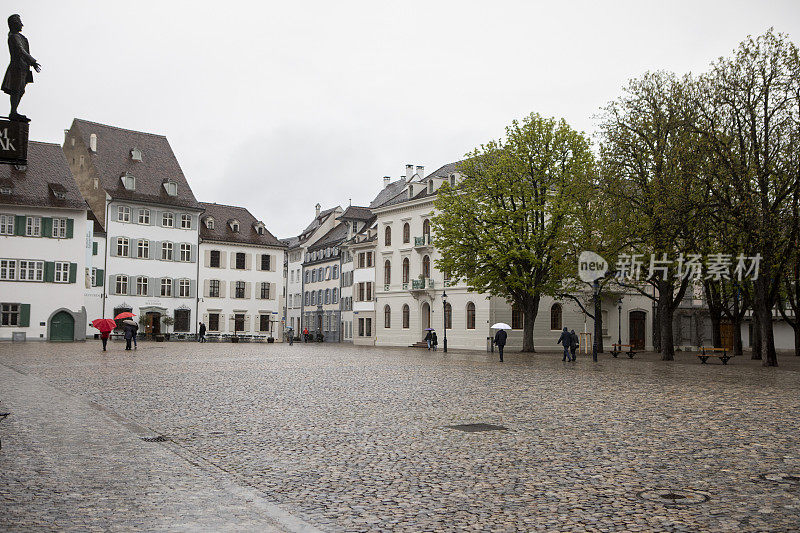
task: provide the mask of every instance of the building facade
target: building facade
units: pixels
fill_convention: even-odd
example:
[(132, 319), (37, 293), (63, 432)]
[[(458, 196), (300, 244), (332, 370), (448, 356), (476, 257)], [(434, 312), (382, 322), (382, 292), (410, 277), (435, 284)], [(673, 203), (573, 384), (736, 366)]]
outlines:
[(340, 282), (341, 252), (340, 246), (346, 236), (346, 227), (342, 224), (338, 224), (313, 244), (307, 247), (303, 267), (304, 296), (302, 325), (316, 338), (321, 335), (324, 342), (339, 342), (341, 338)]
[(199, 313), (210, 334), (260, 335), (280, 340), (284, 338), (282, 320), (284, 305), (283, 293), (284, 285), (283, 270), (285, 245), (277, 239), (246, 208), (201, 202), (204, 212), (201, 218), (200, 231), (200, 259), (199, 278), (201, 286)]
[(0, 339), (69, 341), (85, 339), (87, 316), (83, 297), (87, 282), (87, 254), (91, 249), (91, 241), (87, 241), (87, 214), (88, 208), (73, 180), (63, 153), (58, 145), (31, 141), (28, 146), (28, 166), (0, 165)]

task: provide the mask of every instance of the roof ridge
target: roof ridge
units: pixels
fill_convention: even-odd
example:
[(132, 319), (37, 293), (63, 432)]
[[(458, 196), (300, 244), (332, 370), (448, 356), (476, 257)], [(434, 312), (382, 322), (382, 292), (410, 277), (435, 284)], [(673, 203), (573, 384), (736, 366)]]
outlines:
[(94, 125), (126, 132), (152, 136), (166, 138), (166, 135), (162, 134), (147, 132), (125, 128), (120, 127), (88, 120), (75, 117), (73, 120), (77, 122)]
[(222, 204), (214, 202), (205, 202), (199, 201), (198, 203), (202, 205), (214, 205), (222, 207), (226, 207), (240, 209), (245, 210), (249, 212), (250, 211), (246, 207), (227, 204)]

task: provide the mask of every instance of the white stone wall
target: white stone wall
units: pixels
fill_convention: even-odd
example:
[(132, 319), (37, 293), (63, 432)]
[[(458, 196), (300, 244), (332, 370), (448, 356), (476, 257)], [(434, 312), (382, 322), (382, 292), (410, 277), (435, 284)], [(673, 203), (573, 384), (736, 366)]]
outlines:
[[(107, 280), (105, 273), (105, 248), (106, 240), (104, 234), (96, 235), (93, 234), (93, 224), (90, 220), (87, 224), (87, 234), (91, 236), (92, 247), (89, 251), (90, 261), (87, 268), (87, 279), (84, 285), (84, 305), (86, 309), (88, 318), (86, 331), (86, 335), (89, 339), (100, 332), (90, 325), (91, 321), (98, 318), (114, 318), (107, 315), (103, 317), (103, 298)], [(96, 254), (92, 253), (96, 247)], [(91, 274), (94, 269), (94, 278)]]

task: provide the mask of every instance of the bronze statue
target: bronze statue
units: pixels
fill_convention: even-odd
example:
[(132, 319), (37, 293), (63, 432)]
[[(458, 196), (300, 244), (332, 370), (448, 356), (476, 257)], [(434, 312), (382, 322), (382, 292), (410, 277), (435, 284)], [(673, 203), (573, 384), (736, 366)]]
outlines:
[(26, 84), (34, 82), (30, 68), (33, 67), (38, 74), (41, 68), (39, 64), (29, 53), (29, 44), (27, 38), (20, 33), (23, 25), (19, 14), (13, 14), (8, 19), (9, 32), (8, 43), (10, 58), (10, 63), (5, 74), (2, 84), (2, 91), (10, 95), (11, 109), (8, 119), (29, 122), (28, 118), (18, 113), (17, 109), (25, 90)]

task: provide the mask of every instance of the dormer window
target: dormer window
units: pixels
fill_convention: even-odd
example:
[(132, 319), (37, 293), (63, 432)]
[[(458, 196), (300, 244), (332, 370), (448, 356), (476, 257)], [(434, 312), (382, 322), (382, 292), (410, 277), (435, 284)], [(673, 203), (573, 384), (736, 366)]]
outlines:
[(164, 187), (168, 195), (173, 196), (177, 196), (177, 183), (172, 181), (168, 181), (164, 182)]
[(133, 148), (131, 151), (131, 160), (141, 162), (142, 160), (142, 152), (141, 150), (137, 148)]
[(238, 220), (231, 220), (229, 223), (230, 229), (234, 232), (239, 232), (240, 225)]
[(434, 184), (432, 179), (428, 183), (428, 193), (433, 193)]
[(451, 174), (450, 177), (450, 185), (453, 187), (455, 187), (456, 183), (456, 176), (455, 174)]
[(131, 191), (135, 190), (136, 184), (136, 180), (134, 176), (126, 174), (122, 176), (121, 180), (125, 189)]
[(5, 195), (11, 195), (12, 193), (12, 187), (7, 185), (0, 185), (0, 194)]
[(263, 235), (265, 227), (261, 221), (254, 223), (253, 227), (259, 235)]
[(206, 218), (205, 222), (207, 229), (213, 230), (214, 228), (214, 219), (211, 217), (207, 217), (209, 218)]

